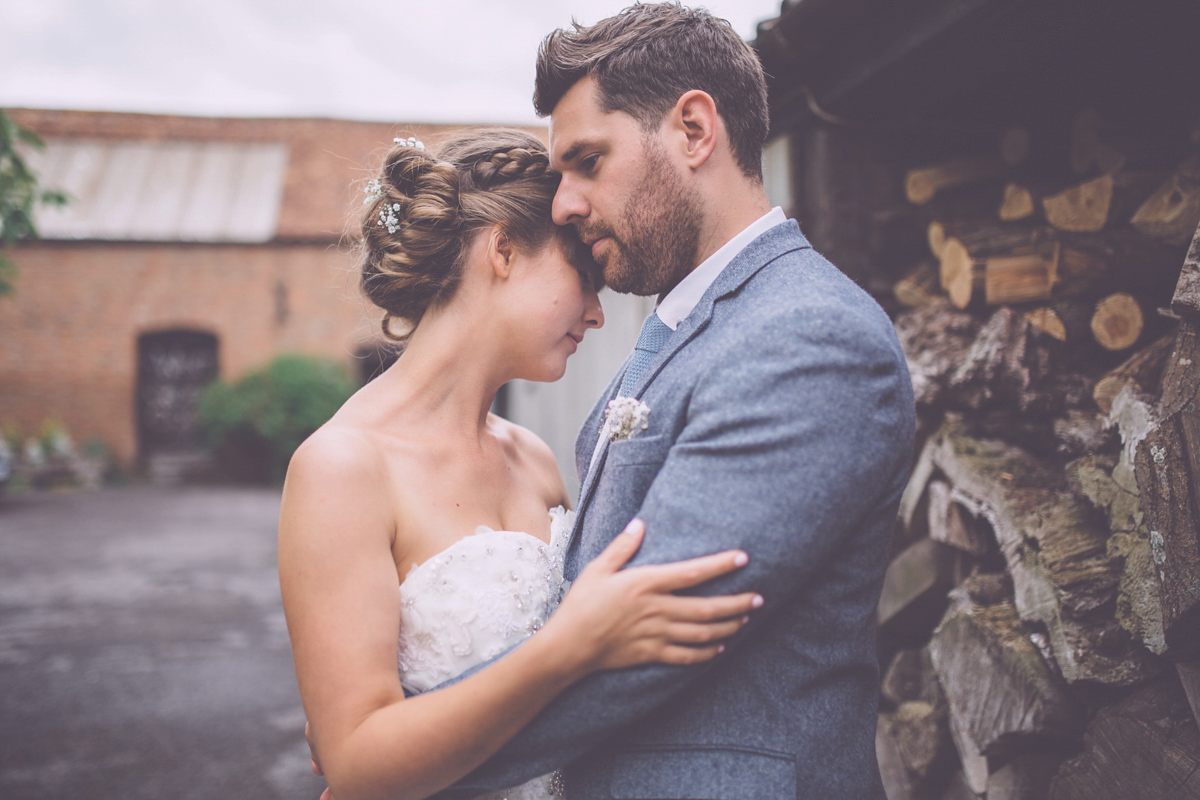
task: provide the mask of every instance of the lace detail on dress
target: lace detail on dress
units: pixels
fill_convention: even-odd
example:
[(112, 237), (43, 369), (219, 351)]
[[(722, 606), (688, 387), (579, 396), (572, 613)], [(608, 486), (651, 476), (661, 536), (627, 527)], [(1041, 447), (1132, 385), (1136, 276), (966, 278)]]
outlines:
[[(414, 566), (400, 586), (401, 610), (398, 663), (402, 685), (411, 693), (421, 693), (509, 650), (541, 627), (560, 602), (565, 591), (563, 564), (575, 513), (559, 507), (551, 510), (551, 536), (549, 544), (525, 532), (499, 531), (483, 526), (420, 565)], [(487, 795), (486, 800), (554, 800), (562, 797), (560, 777), (549, 775), (506, 791)]]

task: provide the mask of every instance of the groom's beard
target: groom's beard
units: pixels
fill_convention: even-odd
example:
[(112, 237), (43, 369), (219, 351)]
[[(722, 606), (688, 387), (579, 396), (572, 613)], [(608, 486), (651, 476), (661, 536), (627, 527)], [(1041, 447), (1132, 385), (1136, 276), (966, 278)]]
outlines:
[(605, 282), (616, 292), (646, 296), (660, 294), (670, 290), (695, 267), (702, 215), (699, 193), (694, 189), (686, 186), (681, 178), (670, 166), (660, 147), (649, 144), (646, 153), (646, 169), (643, 179), (631, 195), (620, 220), (623, 233), (618, 237), (611, 226), (601, 222), (580, 229), (581, 236), (590, 241), (600, 236), (610, 236), (611, 244), (602, 263)]

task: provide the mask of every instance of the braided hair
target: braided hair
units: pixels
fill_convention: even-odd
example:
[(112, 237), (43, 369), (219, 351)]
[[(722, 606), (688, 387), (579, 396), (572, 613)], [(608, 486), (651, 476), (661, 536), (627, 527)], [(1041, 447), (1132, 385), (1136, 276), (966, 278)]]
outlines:
[[(493, 129), (463, 134), (448, 141), (434, 154), (401, 141), (388, 153), (377, 179), (378, 195), (367, 203), (362, 222), (361, 288), (370, 300), (386, 311), (382, 323), (384, 337), (403, 343), (428, 309), (445, 303), (453, 296), (461, 277), (463, 264), (477, 233), (499, 224), (516, 247), (527, 252), (537, 251), (559, 235), (570, 263), (592, 274), (588, 256), (573, 236), (558, 229), (551, 219), (551, 205), (560, 177), (550, 167), (546, 147), (534, 136), (517, 130)], [(395, 332), (393, 322), (407, 323), (403, 333)]]

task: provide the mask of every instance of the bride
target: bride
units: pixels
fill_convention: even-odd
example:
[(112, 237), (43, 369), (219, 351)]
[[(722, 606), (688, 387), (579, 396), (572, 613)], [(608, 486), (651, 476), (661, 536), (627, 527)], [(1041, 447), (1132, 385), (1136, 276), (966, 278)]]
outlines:
[[(674, 564), (621, 569), (637, 550), (644, 530), (635, 519), (565, 592), (562, 565), (573, 516), (554, 458), (537, 436), (488, 412), (498, 387), (513, 379), (557, 381), (588, 328), (602, 326), (597, 267), (569, 233), (554, 226), (549, 213), (558, 180), (538, 139), (517, 131), (485, 131), (450, 140), (434, 157), (415, 140), (397, 141), (369, 192), (363, 228), (362, 288), (384, 311), (384, 333), (406, 343), (398, 362), (355, 394), (292, 458), (284, 489), (279, 532), (280, 581), (301, 696), (312, 727), (310, 740), (335, 798), (425, 798), (459, 779), (499, 749), (563, 689), (591, 672), (651, 662), (690, 663), (713, 658), (758, 602), (753, 594), (702, 599), (674, 594), (746, 564), (746, 555), (732, 551)], [(494, 797), (546, 800), (562, 796), (556, 776), (546, 776)], [(505, 653), (503, 657), (445, 689), (422, 693)]]

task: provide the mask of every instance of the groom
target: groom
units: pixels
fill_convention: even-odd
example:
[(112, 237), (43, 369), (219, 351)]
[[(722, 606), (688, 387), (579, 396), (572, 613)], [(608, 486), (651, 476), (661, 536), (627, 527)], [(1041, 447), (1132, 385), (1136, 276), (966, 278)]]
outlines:
[[(551, 33), (538, 57), (535, 106), (550, 119), (550, 158), (563, 177), (552, 209), (556, 223), (574, 225), (616, 291), (660, 296), (631, 356), (584, 423), (575, 448), (582, 488), (566, 571), (571, 580), (636, 516), (648, 527), (636, 564), (668, 562), (738, 547), (750, 554), (749, 566), (702, 587), (707, 595), (758, 591), (766, 603), (716, 660), (693, 666), (648, 665), (594, 674), (570, 688), (490, 760), (436, 798), (468, 799), (564, 768), (568, 800), (634, 799), (755, 800), (884, 800), (874, 749), (878, 681), (873, 622), (899, 497), (909, 473), (914, 423), (913, 398), (904, 359), (889, 319), (867, 295), (812, 249), (796, 225), (766, 201), (759, 163), (768, 125), (765, 79), (754, 53), (726, 23), (701, 10), (665, 4), (634, 6), (594, 25)], [(617, 395), (637, 398), (649, 408), (648, 429), (612, 443), (601, 432), (605, 407)]]

